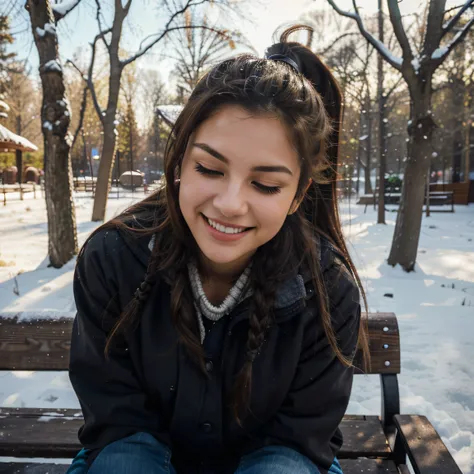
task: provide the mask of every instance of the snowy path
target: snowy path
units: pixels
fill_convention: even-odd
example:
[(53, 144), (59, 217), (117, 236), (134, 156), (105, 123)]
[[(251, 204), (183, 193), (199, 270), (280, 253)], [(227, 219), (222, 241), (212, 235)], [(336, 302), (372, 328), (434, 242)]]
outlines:
[[(403, 412), (427, 415), (443, 437), (465, 474), (474, 474), (474, 206), (457, 206), (454, 214), (433, 214), (429, 219), (424, 217), (416, 272), (407, 274), (386, 265), (396, 214), (387, 212), (387, 226), (375, 226), (376, 214), (371, 208), (364, 215), (363, 206), (341, 205), (341, 216), (351, 249), (367, 291), (371, 311), (394, 311), (397, 315), (401, 331), (402, 373), (399, 377)], [(57, 271), (46, 267), (47, 231), (44, 201), (28, 199), (24, 201), (10, 201), (0, 209), (0, 311), (41, 311), (46, 315), (56, 312), (70, 312), (74, 310), (71, 288), (74, 261)], [(18, 372), (0, 372), (0, 404), (4, 406), (29, 406), (53, 408), (78, 406), (66, 374)], [(357, 376), (348, 413), (354, 414), (378, 414), (380, 410), (380, 390), (378, 376)], [(89, 223), (92, 200), (79, 195), (76, 200), (80, 244), (97, 224)], [(108, 218), (132, 202), (130, 195), (119, 200), (109, 199)], [(17, 284), (20, 297), (13, 292)]]

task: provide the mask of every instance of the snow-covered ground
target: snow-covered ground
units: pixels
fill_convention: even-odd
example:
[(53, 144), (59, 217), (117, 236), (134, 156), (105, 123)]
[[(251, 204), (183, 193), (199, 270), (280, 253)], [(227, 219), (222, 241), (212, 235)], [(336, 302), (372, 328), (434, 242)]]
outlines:
[[(376, 212), (369, 207), (364, 215), (364, 207), (346, 202), (341, 205), (341, 216), (351, 249), (367, 291), (371, 311), (393, 311), (397, 315), (401, 332), (402, 372), (399, 378), (402, 412), (426, 415), (436, 427), (465, 474), (474, 474), (474, 206), (456, 206), (456, 213), (437, 213), (423, 220), (416, 272), (407, 274), (386, 264), (395, 222), (396, 213), (387, 213), (387, 226), (376, 225)], [(6, 207), (0, 206), (0, 312), (22, 311), (43, 312), (45, 316), (60, 312), (73, 314), (74, 308), (71, 287), (74, 261), (59, 270), (47, 268), (47, 225), (44, 201), (27, 196), (24, 201), (9, 200)], [(55, 408), (66, 407), (77, 408), (78, 404), (65, 373), (0, 372), (0, 404), (4, 406), (23, 406)], [(348, 412), (352, 414), (380, 414), (380, 389), (378, 376), (357, 376)], [(81, 244), (97, 224), (90, 222), (92, 199), (83, 194), (75, 197), (79, 238)], [(140, 192), (109, 199), (107, 214), (108, 219), (144, 194)]]

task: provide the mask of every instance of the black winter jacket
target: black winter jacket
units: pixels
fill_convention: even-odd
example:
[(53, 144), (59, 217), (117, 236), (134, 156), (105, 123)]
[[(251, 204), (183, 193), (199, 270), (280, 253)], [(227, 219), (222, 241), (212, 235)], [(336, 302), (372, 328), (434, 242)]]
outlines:
[[(308, 457), (326, 474), (342, 444), (342, 437), (338, 427), (347, 407), (352, 385), (353, 371), (338, 360), (328, 342), (314, 301), (311, 281), (297, 274), (278, 289), (275, 304), (275, 325), (270, 329), (261, 352), (253, 364), (251, 414), (239, 428), (225, 402), (234, 377), (244, 361), (248, 328), (249, 298), (240, 303), (226, 319), (226, 325), (206, 336), (205, 349), (210, 358), (217, 353), (209, 347), (219, 345), (220, 360), (208, 360), (208, 380), (194, 365), (183, 348), (177, 342), (177, 333), (170, 318), (170, 287), (163, 281), (158, 281), (141, 315), (139, 326), (111, 351), (108, 361), (104, 356), (105, 339), (120, 312), (129, 301), (144, 275), (150, 253), (147, 238), (134, 239), (120, 231), (99, 231), (89, 242), (77, 264), (74, 282), (74, 292), (77, 308), (70, 355), (70, 378), (83, 410), (85, 423), (78, 433), (83, 446), (93, 451), (89, 462), (109, 443), (140, 431), (148, 432), (173, 450), (172, 462), (179, 474), (233, 473), (241, 456), (266, 445), (282, 445), (294, 448)], [(329, 294), (333, 327), (343, 354), (351, 356), (355, 351), (360, 319), (359, 290), (341, 258), (328, 244), (321, 244), (321, 263)]]

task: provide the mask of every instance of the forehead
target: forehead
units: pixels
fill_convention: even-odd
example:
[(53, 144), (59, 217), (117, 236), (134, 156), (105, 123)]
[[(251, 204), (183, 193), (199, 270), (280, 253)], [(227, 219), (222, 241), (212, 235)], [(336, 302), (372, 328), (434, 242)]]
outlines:
[(252, 113), (238, 106), (229, 105), (223, 107), (199, 126), (194, 135), (193, 142), (205, 143), (215, 149), (232, 162), (236, 161), (254, 166), (267, 164), (288, 166), (294, 173), (300, 168), (298, 154), (290, 139), (290, 135), (285, 125), (276, 117), (268, 115)]

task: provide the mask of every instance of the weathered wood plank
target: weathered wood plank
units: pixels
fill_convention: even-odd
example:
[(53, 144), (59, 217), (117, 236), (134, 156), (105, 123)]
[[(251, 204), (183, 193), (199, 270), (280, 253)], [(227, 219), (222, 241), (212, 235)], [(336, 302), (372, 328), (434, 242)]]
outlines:
[[(0, 408), (0, 456), (35, 457), (48, 457), (52, 458), (73, 457), (81, 447), (77, 438), (77, 433), (83, 422), (81, 411), (76, 409), (55, 409), (15, 408)], [(349, 416), (344, 418), (340, 426), (344, 439), (344, 445), (340, 453), (340, 458), (375, 457), (385, 458), (389, 456), (390, 449), (382, 429), (380, 419), (374, 416), (370, 417), (360, 416)]]
[(41, 463), (0, 463), (0, 474), (63, 474), (68, 470), (68, 465), (64, 464)]
[[(371, 313), (363, 315), (367, 320), (369, 335), (369, 341), (371, 361), (371, 365), (370, 370), (365, 371), (365, 373), (372, 374), (396, 374), (400, 373), (400, 344), (399, 331), (397, 319), (394, 313)], [(356, 356), (354, 363), (355, 367), (362, 367), (362, 360), (360, 352)], [(362, 373), (360, 370), (356, 373)]]
[(67, 370), (69, 362), (69, 353), (72, 328), (72, 318), (66, 318), (55, 320), (42, 319), (23, 321), (18, 321), (18, 318), (6, 318), (0, 317), (0, 370)]
[[(393, 463), (389, 461), (383, 461), (363, 458), (356, 460), (341, 460), (341, 466), (345, 474), (398, 474), (397, 469)], [(0, 474), (64, 474), (68, 466), (63, 464), (45, 464), (23, 463), (0, 463)]]
[(396, 465), (392, 461), (373, 459), (362, 458), (358, 459), (342, 459), (340, 462), (344, 474), (399, 474)]
[(385, 435), (379, 417), (373, 416), (368, 416), (363, 419), (355, 420), (345, 417), (340, 426), (343, 435), (344, 441), (339, 457), (343, 459), (365, 457), (373, 457), (386, 458), (390, 455), (391, 450)]
[[(54, 320), (38, 319), (23, 321), (19, 321), (17, 317), (4, 317), (0, 316), (0, 370), (68, 370), (70, 343), (73, 319), (69, 317)], [(371, 368), (364, 373), (380, 374), (400, 372), (400, 354), (398, 324), (395, 315), (391, 313), (369, 313), (367, 321), (369, 332), (371, 359)], [(362, 367), (362, 356), (358, 354), (355, 360), (356, 367)]]
[(393, 418), (401, 434), (401, 438), (411, 462), (415, 474), (461, 474), (461, 471), (436, 431), (426, 417), (417, 415), (397, 415)]
[(81, 410), (21, 409), (15, 409), (1, 408), (0, 413), (0, 456), (60, 458), (72, 458), (81, 448), (77, 436), (78, 431), (83, 422)]

